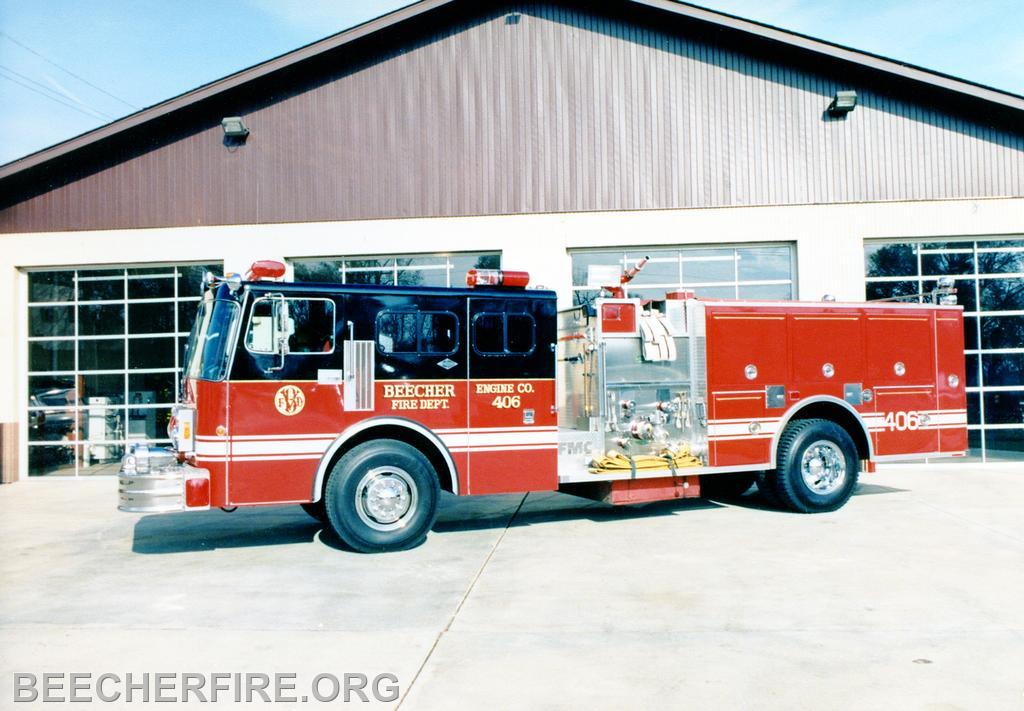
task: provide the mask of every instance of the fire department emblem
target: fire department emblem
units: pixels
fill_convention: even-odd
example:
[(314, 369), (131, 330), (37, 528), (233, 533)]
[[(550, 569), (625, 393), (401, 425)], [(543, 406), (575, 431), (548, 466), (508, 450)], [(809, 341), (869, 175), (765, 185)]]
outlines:
[(305, 404), (305, 397), (303, 392), (299, 387), (292, 385), (286, 385), (279, 388), (275, 395), (274, 401), (276, 409), (283, 415), (288, 416), (292, 416), (301, 412)]

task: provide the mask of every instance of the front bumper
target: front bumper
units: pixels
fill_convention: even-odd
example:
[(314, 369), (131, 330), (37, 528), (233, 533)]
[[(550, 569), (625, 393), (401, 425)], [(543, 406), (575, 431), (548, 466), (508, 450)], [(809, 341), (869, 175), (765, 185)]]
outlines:
[[(132, 448), (122, 461), (122, 467), (118, 474), (119, 511), (135, 513), (164, 513), (193, 510), (206, 510), (210, 508), (210, 476), (208, 470), (177, 462), (173, 452), (166, 450), (158, 450), (152, 453), (140, 446)], [(145, 465), (140, 464), (145, 459)]]

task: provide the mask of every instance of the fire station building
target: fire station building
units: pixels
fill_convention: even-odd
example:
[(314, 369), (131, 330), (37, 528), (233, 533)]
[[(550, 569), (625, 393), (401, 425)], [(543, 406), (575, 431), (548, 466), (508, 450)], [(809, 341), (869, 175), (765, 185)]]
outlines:
[(255, 259), (282, 259), (295, 280), (353, 283), (455, 285), (469, 268), (499, 266), (530, 271), (534, 283), (555, 289), (563, 306), (593, 297), (588, 271), (651, 257), (630, 291), (641, 295), (685, 287), (706, 298), (863, 300), (928, 292), (941, 276), (952, 276), (964, 309), (971, 456), (979, 461), (1024, 460), (1024, 97), (671, 0), (514, 2), (427, 0), (286, 54), (0, 167), (0, 415), (3, 479), (113, 474), (127, 443), (167, 443), (168, 418), (204, 272), (244, 272)]

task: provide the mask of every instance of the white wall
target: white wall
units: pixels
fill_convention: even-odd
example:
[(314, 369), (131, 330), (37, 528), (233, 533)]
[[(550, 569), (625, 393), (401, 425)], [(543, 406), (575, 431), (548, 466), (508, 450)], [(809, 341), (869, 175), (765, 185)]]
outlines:
[[(223, 260), (227, 271), (244, 272), (253, 260), (292, 257), (454, 251), (502, 251), (504, 267), (529, 269), (534, 283), (558, 290), (562, 306), (571, 303), (571, 260), (566, 251), (575, 248), (720, 243), (795, 242), (797, 246), (797, 280), (800, 299), (818, 300), (827, 292), (842, 300), (864, 299), (863, 241), (871, 239), (1024, 234), (1024, 198), (982, 200), (763, 207), (411, 219), (0, 235), (0, 313), (9, 327), (0, 330), (0, 422), (20, 421), (24, 433), (27, 280), (21, 269), (59, 266)], [(24, 454), (20, 457), (23, 476), (27, 463)]]

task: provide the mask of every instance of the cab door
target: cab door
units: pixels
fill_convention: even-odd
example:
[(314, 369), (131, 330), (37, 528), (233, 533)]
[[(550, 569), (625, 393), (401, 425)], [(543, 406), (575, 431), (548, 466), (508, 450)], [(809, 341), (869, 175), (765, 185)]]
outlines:
[(463, 444), (469, 454), (469, 494), (481, 494), (553, 490), (557, 488), (557, 422), (555, 410), (554, 349), (556, 334), (555, 297), (524, 297), (471, 297), (467, 305), (467, 342), (469, 346), (469, 404), (467, 436)]
[(341, 298), (284, 293), (256, 295), (249, 307), (238, 342), (229, 390), (229, 445), (228, 496), (230, 505), (241, 504), (301, 502), (310, 501), (314, 476), (319, 460), (336, 437), (343, 410), (342, 384), (344, 323)]

